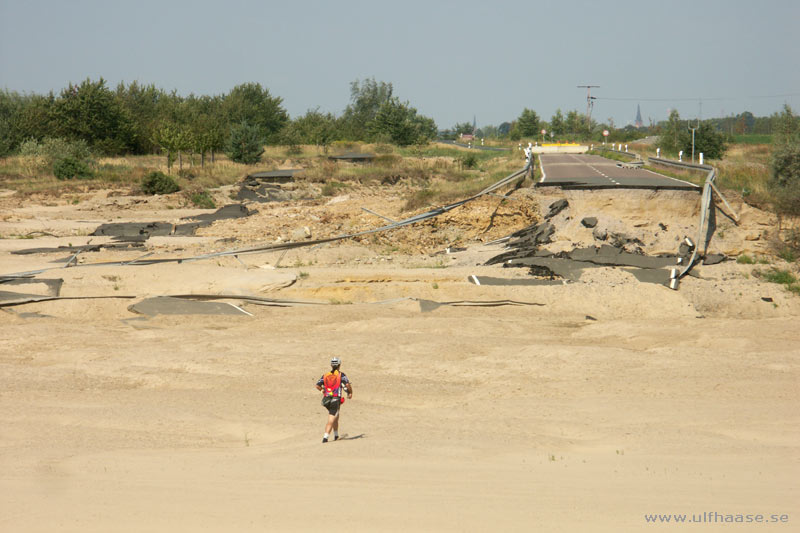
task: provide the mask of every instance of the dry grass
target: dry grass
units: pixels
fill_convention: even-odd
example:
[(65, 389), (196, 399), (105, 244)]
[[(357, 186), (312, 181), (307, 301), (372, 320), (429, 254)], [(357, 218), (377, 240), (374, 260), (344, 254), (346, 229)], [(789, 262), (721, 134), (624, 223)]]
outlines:
[[(281, 168), (306, 168), (304, 179), (315, 183), (329, 184), (328, 193), (348, 184), (378, 185), (402, 182), (411, 189), (408, 199), (408, 209), (430, 205), (440, 205), (469, 196), (521, 167), (523, 162), (516, 152), (490, 152), (468, 151), (477, 155), (475, 168), (464, 168), (463, 157), (464, 150), (431, 146), (403, 149), (381, 144), (333, 143), (327, 153), (368, 152), (379, 154), (372, 162), (364, 164), (330, 160), (324, 149), (316, 146), (295, 146), (290, 157), (286, 146), (267, 146), (260, 163), (251, 166), (235, 163), (219, 153), (213, 165), (208, 157), (201, 168), (199, 155), (184, 155), (182, 171), (175, 161), (170, 172), (184, 191), (201, 191), (237, 183), (250, 173)], [(144, 177), (155, 170), (167, 173), (166, 157), (161, 155), (100, 158), (93, 164), (95, 175), (92, 179), (58, 181), (47, 166), (23, 157), (0, 158), (0, 187), (15, 190), (24, 195), (42, 193), (58, 196), (66, 193), (107, 188), (127, 189), (137, 193)]]

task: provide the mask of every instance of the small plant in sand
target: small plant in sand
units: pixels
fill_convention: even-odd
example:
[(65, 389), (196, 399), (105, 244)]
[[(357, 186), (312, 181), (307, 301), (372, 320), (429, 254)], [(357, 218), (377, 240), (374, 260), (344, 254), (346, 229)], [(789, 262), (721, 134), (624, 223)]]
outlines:
[(153, 195), (174, 193), (180, 190), (180, 187), (176, 181), (171, 177), (159, 171), (154, 171), (147, 175), (142, 182), (142, 191), (146, 194)]

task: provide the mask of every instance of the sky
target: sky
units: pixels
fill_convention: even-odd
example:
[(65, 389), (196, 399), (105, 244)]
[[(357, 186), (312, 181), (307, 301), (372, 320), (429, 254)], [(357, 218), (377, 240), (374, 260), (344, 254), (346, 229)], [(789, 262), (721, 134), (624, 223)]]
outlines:
[(558, 109), (586, 112), (586, 90), (578, 85), (596, 85), (592, 117), (601, 123), (612, 119), (618, 128), (634, 121), (638, 103), (644, 122), (664, 120), (674, 108), (685, 118), (713, 118), (749, 111), (760, 117), (780, 110), (785, 103), (800, 111), (800, 3), (796, 0), (682, 0), (658, 1), (514, 0), (402, 1), (180, 0), (94, 1), (0, 0), (0, 88), (25, 93), (45, 94), (85, 80), (104, 78), (111, 87), (136, 80), (184, 95), (222, 95), (240, 83), (257, 82), (281, 99), (292, 118), (314, 108), (340, 115), (349, 102), (351, 81), (372, 78), (393, 84), (394, 94), (437, 122), (440, 129), (475, 119), (479, 127), (513, 120), (527, 107), (546, 120)]

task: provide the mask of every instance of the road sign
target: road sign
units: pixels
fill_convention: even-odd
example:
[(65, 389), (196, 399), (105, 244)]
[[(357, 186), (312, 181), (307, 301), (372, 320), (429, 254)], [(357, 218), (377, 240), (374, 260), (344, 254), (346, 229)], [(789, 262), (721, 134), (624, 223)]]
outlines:
[(607, 137), (609, 135), (609, 131), (608, 130), (604, 130), (603, 132), (603, 136)]
[(542, 135), (545, 135), (546, 134), (546, 130), (544, 129), (542, 129), (541, 132)]

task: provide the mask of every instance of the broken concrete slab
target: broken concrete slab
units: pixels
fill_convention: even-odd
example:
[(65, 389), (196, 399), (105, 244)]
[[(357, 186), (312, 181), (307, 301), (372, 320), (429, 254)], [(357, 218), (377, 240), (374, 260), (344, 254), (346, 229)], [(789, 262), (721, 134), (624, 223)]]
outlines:
[(205, 301), (185, 299), (166, 296), (160, 296), (145, 299), (128, 307), (128, 311), (149, 316), (164, 315), (231, 315), (254, 316), (235, 305), (225, 302)]
[(544, 219), (549, 219), (553, 217), (565, 209), (569, 206), (569, 202), (565, 199), (561, 199), (556, 201), (549, 205), (549, 212), (545, 215)]
[(662, 285), (669, 287), (671, 279), (671, 271), (663, 269), (639, 269), (625, 268), (624, 270), (635, 276), (638, 281), (645, 283), (653, 283)]
[(723, 254), (709, 254), (704, 257), (703, 261), (703, 265), (713, 265), (718, 264), (726, 260), (728, 258)]
[(504, 267), (529, 267), (529, 275), (540, 277), (554, 279), (561, 278), (573, 281), (579, 280), (582, 270), (596, 266), (589, 263), (577, 261), (568, 258), (546, 257), (529, 257), (518, 259), (510, 260), (504, 264)]
[(245, 180), (249, 182), (278, 184), (289, 183), (293, 181), (295, 177), (303, 173), (305, 169), (300, 168), (298, 169), (282, 169), (270, 171), (265, 171), (253, 173), (248, 175)]
[(566, 284), (564, 280), (539, 279), (535, 278), (503, 278), (484, 276), (478, 276), (472, 275), (468, 277), (468, 281), (476, 285), (497, 286), (537, 286), (560, 285)]
[(210, 222), (221, 220), (240, 218), (246, 217), (251, 215), (256, 211), (252, 211), (242, 204), (229, 204), (212, 213), (208, 213), (187, 217), (183, 217), (182, 220), (192, 220)]
[(578, 261), (593, 263), (598, 265), (619, 266), (631, 266), (646, 269), (653, 269), (676, 265), (676, 256), (649, 256), (627, 252), (616, 247), (608, 245), (603, 245), (598, 248), (588, 248), (576, 249), (568, 253), (568, 258)]
[(31, 285), (41, 284), (45, 286), (49, 296), (57, 296), (60, 294), (60, 290), (64, 282), (64, 279), (48, 279), (26, 278), (0, 278), (0, 282), (6, 286)]
[(148, 223), (108, 223), (100, 225), (91, 235), (96, 236), (133, 237), (138, 237), (143, 235), (152, 236), (169, 236), (173, 230), (173, 224), (164, 222), (150, 222)]

